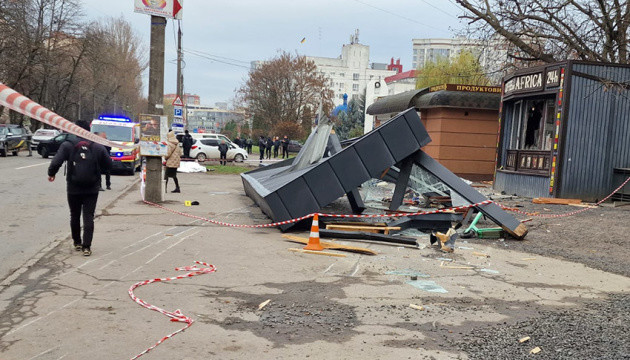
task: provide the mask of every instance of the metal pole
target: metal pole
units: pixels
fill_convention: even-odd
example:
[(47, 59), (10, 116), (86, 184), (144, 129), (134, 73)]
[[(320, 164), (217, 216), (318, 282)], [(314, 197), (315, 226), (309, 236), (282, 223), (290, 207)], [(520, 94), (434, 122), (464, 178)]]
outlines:
[[(164, 68), (165, 34), (166, 18), (155, 16), (151, 16), (151, 26), (149, 78), (148, 114), (163, 115)], [(158, 203), (162, 201), (162, 193), (161, 189), (162, 179), (162, 161), (161, 157), (146, 157), (146, 163), (147, 169), (146, 178), (145, 199), (151, 202)]]

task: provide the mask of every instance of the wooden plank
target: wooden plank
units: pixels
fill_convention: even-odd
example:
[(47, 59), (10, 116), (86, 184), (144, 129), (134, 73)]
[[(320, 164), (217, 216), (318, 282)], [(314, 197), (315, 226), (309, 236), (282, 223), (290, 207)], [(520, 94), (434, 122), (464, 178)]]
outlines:
[[(370, 249), (360, 247), (356, 247), (347, 245), (333, 243), (324, 241), (320, 241), (320, 245), (326, 249), (347, 251), (359, 253), (369, 255), (377, 255), (378, 253)], [(308, 244), (308, 239), (306, 238), (285, 234), (281, 236), (290, 241), (299, 243), (304, 244)]]
[(330, 230), (353, 231), (362, 231), (366, 232), (377, 233), (384, 232), (384, 234), (389, 234), (389, 231), (394, 230), (401, 230), (401, 227), (387, 227), (367, 226), (345, 225), (328, 224), (325, 228)]
[(289, 248), (288, 251), (296, 252), (301, 253), (311, 254), (328, 256), (337, 257), (346, 257), (346, 255), (344, 254), (333, 253), (320, 251), (306, 250), (303, 249)]
[(577, 199), (572, 199), (552, 198), (535, 198), (531, 201), (536, 204), (551, 204), (562, 205), (577, 204), (581, 204), (583, 200)]
[(361, 221), (354, 221), (356, 222), (350, 221), (334, 221), (335, 226), (336, 225), (349, 225), (364, 226), (369, 225), (367, 226), (381, 227), (385, 227), (388, 225), (384, 222), (372, 223), (368, 223)]

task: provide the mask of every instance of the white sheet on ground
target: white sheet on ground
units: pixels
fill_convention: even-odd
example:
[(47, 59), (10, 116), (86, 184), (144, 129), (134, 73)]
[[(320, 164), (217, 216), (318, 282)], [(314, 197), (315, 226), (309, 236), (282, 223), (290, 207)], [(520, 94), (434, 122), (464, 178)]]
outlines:
[(182, 161), (181, 163), (180, 161), (180, 166), (177, 171), (183, 173), (187, 173), (206, 172), (207, 170), (206, 166), (201, 165), (195, 161), (196, 162), (190, 161), (185, 161), (187, 162)]

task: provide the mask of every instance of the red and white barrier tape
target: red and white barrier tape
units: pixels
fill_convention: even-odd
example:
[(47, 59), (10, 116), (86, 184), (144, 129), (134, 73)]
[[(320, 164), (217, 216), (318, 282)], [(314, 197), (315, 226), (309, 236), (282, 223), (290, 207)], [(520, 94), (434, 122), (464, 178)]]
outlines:
[(8, 108), (34, 119), (59, 129), (97, 143), (107, 146), (121, 148), (130, 148), (103, 138), (88, 131), (80, 127), (23, 95), (15, 91), (2, 83), (0, 83), (0, 105)]
[[(368, 215), (342, 214), (313, 213), (293, 219), (273, 223), (256, 225), (236, 224), (218, 221), (182, 212), (165, 207), (158, 204), (143, 200), (146, 204), (180, 215), (200, 220), (222, 226), (244, 228), (266, 228), (279, 226), (293, 223), (313, 217), (317, 214), (321, 217), (350, 218), (378, 218), (399, 217), (414, 216), (449, 212), (471, 208), (494, 203), (506, 210), (529, 216), (534, 216), (544, 218), (555, 218), (572, 216), (593, 209), (590, 207), (563, 214), (543, 214), (526, 212), (500, 204), (492, 200), (487, 200), (473, 204), (430, 211), (426, 211), (411, 213), (372, 214)], [(630, 177), (616, 189), (596, 204), (599, 205), (610, 198), (614, 194), (626, 185), (630, 181)]]
[(594, 207), (588, 207), (578, 210), (567, 213), (561, 214), (546, 214), (532, 213), (521, 211), (517, 209), (508, 207), (498, 203), (496, 204), (506, 210), (530, 216), (534, 216), (544, 218), (556, 218), (572, 216), (592, 209), (597, 206), (598, 206), (607, 200), (626, 185), (630, 180), (629, 176), (620, 186), (613, 191), (607, 196), (598, 202), (596, 203)]
[(175, 268), (176, 271), (191, 271), (187, 274), (168, 278), (159, 278), (147, 280), (133, 284), (128, 291), (128, 293), (132, 300), (144, 307), (150, 310), (156, 311), (170, 318), (174, 322), (182, 322), (187, 324), (186, 326), (162, 338), (154, 345), (132, 358), (132, 360), (136, 359), (150, 351), (165, 341), (171, 338), (177, 334), (184, 331), (193, 324), (194, 320), (186, 316), (178, 309), (172, 312), (164, 310), (156, 306), (149, 304), (135, 296), (134, 289), (141, 286), (156, 282), (161, 282), (181, 279), (203, 274), (212, 273), (216, 271), (216, 267), (205, 262), (195, 261), (196, 264), (202, 265), (206, 267), (198, 267), (197, 265)]
[(365, 215), (345, 214), (312, 213), (304, 216), (289, 220), (266, 224), (252, 225), (227, 223), (190, 214), (167, 208), (158, 204), (143, 200), (146, 204), (180, 215), (200, 220), (222, 226), (244, 228), (266, 228), (279, 226), (293, 223), (313, 217), (317, 214), (321, 217), (350, 218), (377, 218), (400, 217), (423, 215), (450, 212), (489, 204), (493, 202), (492, 200), (487, 200), (473, 204), (430, 211), (426, 211), (411, 213), (374, 214)]

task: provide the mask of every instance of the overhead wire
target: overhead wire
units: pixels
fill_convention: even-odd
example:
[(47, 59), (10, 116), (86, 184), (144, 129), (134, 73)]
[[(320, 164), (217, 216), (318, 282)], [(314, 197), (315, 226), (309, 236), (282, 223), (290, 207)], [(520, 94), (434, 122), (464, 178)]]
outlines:
[(442, 28), (435, 27), (415, 20), (415, 19), (410, 18), (400, 14), (395, 13), (386, 9), (381, 8), (367, 3), (360, 0), (352, 0), (356, 2), (372, 8), (388, 14), (394, 16), (395, 16), (413, 23), (423, 26), (431, 28), (438, 31), (450, 33), (450, 31), (445, 30)]

